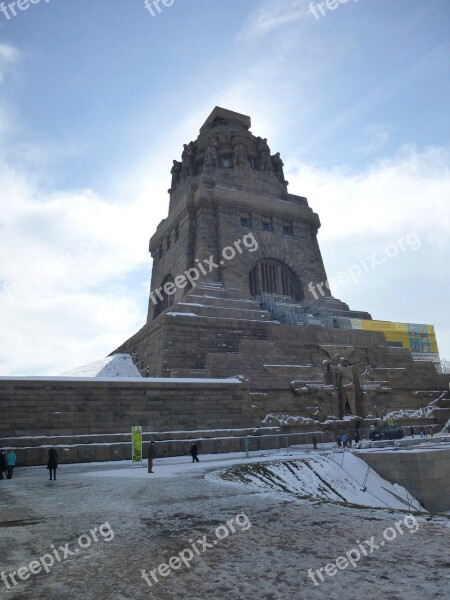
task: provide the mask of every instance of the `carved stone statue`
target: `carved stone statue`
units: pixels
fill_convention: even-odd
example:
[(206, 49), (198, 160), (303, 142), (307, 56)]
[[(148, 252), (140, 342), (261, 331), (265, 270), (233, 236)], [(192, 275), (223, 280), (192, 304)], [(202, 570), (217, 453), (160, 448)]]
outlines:
[(284, 164), (280, 156), (280, 155), (279, 151), (278, 153), (271, 157), (273, 169), (274, 169), (275, 175), (280, 182), (285, 185), (289, 183), (285, 180), (283, 168)]
[(272, 159), (270, 153), (270, 149), (267, 143), (267, 138), (263, 139), (259, 138), (258, 147), (260, 169), (262, 172), (273, 173), (274, 169), (272, 163)]
[(337, 390), (338, 398), (338, 407), (339, 417), (342, 419), (348, 409), (355, 415), (356, 413), (354, 374), (353, 370), (344, 357), (340, 356), (336, 365), (335, 362), (336, 356), (332, 363), (334, 363), (330, 368), (331, 372), (334, 376), (334, 384)]
[(180, 177), (182, 168), (182, 164), (178, 161), (174, 160), (173, 162), (173, 166), (171, 170), (172, 179), (171, 182), (171, 189), (168, 191), (172, 192), (174, 191), (180, 182)]
[(205, 155), (204, 166), (206, 169), (213, 168), (218, 166), (218, 155), (217, 148), (218, 142), (216, 137), (210, 137), (207, 141), (207, 145), (205, 151)]
[(192, 145), (192, 143), (188, 144), (190, 145), (184, 144), (184, 149), (182, 155), (182, 164), (181, 177), (183, 178), (190, 177), (194, 175), (193, 161), (194, 155)]
[(243, 136), (237, 136), (232, 138), (232, 142), (234, 153), (234, 168), (240, 168), (247, 169), (249, 168), (248, 161), (248, 152)]

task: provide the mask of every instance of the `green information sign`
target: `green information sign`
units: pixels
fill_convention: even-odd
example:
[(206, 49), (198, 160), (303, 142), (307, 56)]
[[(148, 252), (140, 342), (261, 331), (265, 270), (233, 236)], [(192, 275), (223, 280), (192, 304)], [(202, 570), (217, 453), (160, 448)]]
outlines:
[(132, 462), (135, 463), (137, 462), (142, 463), (142, 426), (132, 426)]

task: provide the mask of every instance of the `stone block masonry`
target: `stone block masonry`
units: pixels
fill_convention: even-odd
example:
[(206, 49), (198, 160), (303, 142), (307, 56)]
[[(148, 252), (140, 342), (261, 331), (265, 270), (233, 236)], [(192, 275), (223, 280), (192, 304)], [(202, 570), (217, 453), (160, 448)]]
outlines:
[(368, 464), (380, 475), (392, 483), (396, 483), (408, 489), (414, 497), (418, 499), (429, 512), (441, 512), (450, 510), (450, 444), (440, 444), (444, 447), (412, 449), (408, 450), (378, 452), (372, 451), (358, 452), (358, 457), (363, 459)]
[(230, 428), (254, 425), (247, 408), (246, 388), (238, 380), (152, 379), (136, 379), (128, 380), (68, 378), (2, 378), (0, 380), (0, 408), (2, 416), (0, 423), (0, 438), (60, 435), (101, 434), (121, 433), (135, 425), (142, 425), (145, 431), (158, 431)]

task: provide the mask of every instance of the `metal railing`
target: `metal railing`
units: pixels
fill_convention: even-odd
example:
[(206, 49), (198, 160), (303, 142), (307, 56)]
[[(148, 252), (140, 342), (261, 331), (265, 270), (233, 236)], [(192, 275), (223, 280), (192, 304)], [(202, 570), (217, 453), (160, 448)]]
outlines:
[(305, 433), (287, 433), (268, 435), (249, 435), (244, 437), (244, 446), (243, 450), (247, 458), (253, 455), (264, 456), (275, 454), (287, 456), (291, 456), (296, 453), (315, 452), (323, 454), (332, 450), (335, 444), (332, 434), (330, 432), (316, 431)]

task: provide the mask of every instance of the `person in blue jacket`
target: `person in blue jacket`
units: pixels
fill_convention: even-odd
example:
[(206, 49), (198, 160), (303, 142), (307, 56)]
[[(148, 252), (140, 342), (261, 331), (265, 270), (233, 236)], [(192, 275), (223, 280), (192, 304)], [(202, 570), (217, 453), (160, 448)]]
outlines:
[(13, 473), (13, 471), (16, 465), (16, 462), (17, 458), (13, 450), (11, 448), (8, 453), (6, 457), (6, 459), (7, 479), (12, 479)]

